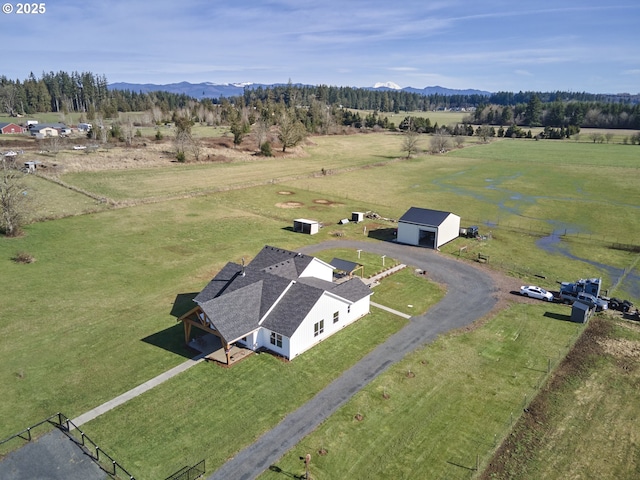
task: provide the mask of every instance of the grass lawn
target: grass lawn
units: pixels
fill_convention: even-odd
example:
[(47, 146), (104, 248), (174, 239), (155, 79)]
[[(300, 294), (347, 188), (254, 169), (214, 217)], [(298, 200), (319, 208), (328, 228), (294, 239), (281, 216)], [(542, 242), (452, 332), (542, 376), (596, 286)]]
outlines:
[(640, 372), (637, 359), (640, 342), (640, 329), (635, 322), (607, 319), (593, 319), (582, 338), (546, 387), (531, 405), (530, 410), (515, 427), (513, 434), (492, 460), (490, 467), (481, 478), (501, 479), (524, 478), (603, 478), (632, 479), (640, 476), (640, 451), (638, 447), (637, 408), (640, 398), (638, 387)]
[(31, 222), (97, 212), (110, 208), (106, 203), (98, 201), (86, 195), (61, 187), (57, 184), (40, 177), (33, 175), (29, 175), (24, 177), (25, 190), (29, 199), (29, 204), (27, 212), (27, 220)]
[[(410, 265), (386, 278), (378, 286), (374, 287), (372, 301), (381, 304), (410, 315), (419, 315), (425, 312), (429, 306), (435, 304), (445, 293), (444, 287), (426, 280), (424, 276), (416, 274)], [(370, 277), (399, 263), (393, 258), (385, 258), (385, 267), (382, 266), (382, 260), (380, 256), (362, 250), (359, 259), (356, 249), (330, 249), (320, 252), (315, 256), (329, 263), (333, 258), (337, 258), (358, 263), (364, 266), (364, 277)]]
[[(610, 242), (638, 244), (640, 229), (640, 177), (635, 146), (575, 142), (501, 140), (440, 155), (399, 161), (402, 137), (395, 134), (316, 137), (299, 158), (64, 174), (62, 180), (100, 195), (140, 205), (116, 210), (39, 178), (26, 178), (29, 195), (35, 200), (31, 218), (75, 216), (28, 225), (23, 238), (0, 238), (0, 289), (9, 294), (0, 296), (0, 392), (0, 439), (60, 411), (72, 418), (175, 366), (191, 354), (182, 348), (182, 328), (174, 320), (186, 308), (179, 295), (198, 292), (227, 261), (249, 260), (266, 244), (293, 249), (338, 237), (373, 241), (396, 227), (393, 222), (367, 220), (362, 224), (337, 225), (353, 211), (372, 211), (396, 219), (413, 205), (461, 214), (463, 226), (478, 223), (482, 234), (492, 231), (491, 241), (459, 239), (443, 247), (443, 253), (455, 255), (464, 245), (471, 260), (480, 252), (491, 256), (489, 265), (554, 290), (557, 281), (602, 276), (607, 289), (616, 281), (614, 267), (630, 273), (617, 290), (640, 302), (633, 283), (640, 273), (640, 254), (610, 248)], [(468, 478), (479, 454), (483, 462), (510, 425), (510, 412), (520, 410), (525, 393), (530, 399), (551, 358), (556, 360), (576, 334), (576, 326), (557, 319), (567, 311), (560, 305), (518, 305), (471, 333), (447, 336), (407, 360), (371, 386), (278, 464), (286, 472), (302, 473), (298, 456), (311, 452), (313, 478), (369, 477), (365, 472), (381, 472), (379, 478), (409, 478), (414, 463), (421, 478)], [(85, 426), (87, 433), (127, 468), (140, 477), (162, 478), (183, 465), (205, 458), (211, 471), (371, 348), (370, 335), (385, 337), (401, 326), (400, 319), (378, 311), (287, 365), (265, 355), (255, 356), (229, 370), (202, 365)], [(442, 293), (407, 269), (377, 286), (373, 300), (410, 313), (424, 309)], [(566, 230), (573, 235), (563, 240), (564, 254), (545, 252), (535, 243), (543, 234)], [(316, 218), (326, 226), (315, 236), (292, 233), (293, 218)], [(24, 265), (10, 260), (20, 251), (32, 255), (36, 262)], [(381, 259), (363, 258), (367, 275)], [(361, 423), (352, 419), (359, 410), (365, 417)], [(333, 255), (350, 260), (353, 251)], [(334, 354), (348, 347), (348, 359)], [(275, 405), (272, 411), (261, 411), (264, 404)], [(312, 453), (326, 447), (325, 457)], [(380, 397), (388, 389), (390, 400)]]
[(388, 277), (378, 286), (374, 287), (373, 301), (410, 315), (418, 315), (424, 313), (430, 305), (434, 304), (442, 298), (446, 292), (443, 286), (428, 281), (424, 276), (416, 274), (411, 266), (408, 267)]
[(392, 258), (385, 258), (385, 264), (383, 267), (381, 255), (370, 253), (363, 249), (359, 255), (356, 249), (336, 248), (338, 249), (330, 249), (320, 252), (315, 256), (329, 263), (334, 258), (338, 258), (360, 264), (364, 267), (363, 270), (357, 272), (356, 275), (368, 278), (380, 273), (386, 269), (392, 268), (400, 262)]
[[(514, 305), (480, 328), (468, 333), (445, 335), (432, 344), (410, 356), (379, 377), (279, 461), (275, 466), (291, 475), (300, 475), (305, 469), (299, 457), (312, 454), (311, 475), (316, 480), (340, 478), (360, 479), (470, 478), (476, 466), (477, 455), (483, 463), (511, 427), (511, 414), (516, 421), (524, 404), (533, 397), (539, 384), (545, 377), (549, 361), (555, 365), (583, 328), (561, 319), (568, 310), (559, 305)], [(281, 473), (269, 471), (258, 478), (262, 480), (283, 478)], [(364, 417), (360, 422), (355, 417), (358, 413)]]
[[(171, 312), (178, 295), (199, 291), (226, 262), (253, 257), (266, 243), (291, 249), (310, 238), (284, 230), (279, 222), (225, 206), (221, 207), (206, 197), (169, 203), (160, 203), (29, 225), (23, 238), (0, 238), (0, 289), (11, 294), (1, 296), (0, 341), (0, 389), (4, 394), (0, 406), (0, 437), (7, 436), (59, 410), (74, 417), (180, 363), (188, 353), (181, 348), (182, 333)], [(32, 264), (17, 264), (10, 259), (19, 252), (27, 252), (36, 259)], [(245, 235), (247, 231), (262, 231), (261, 236)]]
[(183, 464), (194, 463), (205, 457), (208, 470), (213, 470), (236, 452), (256, 439), (260, 434), (274, 426), (289, 412), (308, 400), (341, 373), (381, 342), (406, 324), (405, 320), (372, 307), (371, 313), (313, 348), (291, 362), (285, 363), (268, 354), (254, 355), (228, 369), (211, 364), (203, 364), (196, 367), (115, 410), (83, 426), (83, 430), (92, 438), (100, 439), (101, 445), (121, 463), (141, 477), (162, 478)]

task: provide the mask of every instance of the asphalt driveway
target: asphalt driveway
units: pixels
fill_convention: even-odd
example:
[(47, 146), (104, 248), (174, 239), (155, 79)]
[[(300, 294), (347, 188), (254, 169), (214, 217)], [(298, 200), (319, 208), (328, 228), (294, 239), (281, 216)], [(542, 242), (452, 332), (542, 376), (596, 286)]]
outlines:
[(257, 441), (240, 452), (210, 476), (207, 480), (243, 480), (254, 479), (276, 462), (288, 451), (345, 403), (356, 393), (388, 368), (411, 352), (431, 342), (440, 334), (469, 325), (489, 312), (496, 303), (493, 293), (497, 290), (490, 277), (479, 269), (450, 257), (427, 249), (389, 243), (373, 243), (342, 240), (325, 242), (300, 249), (302, 253), (310, 254), (330, 248), (360, 248), (366, 251), (394, 258), (407, 265), (425, 270), (432, 279), (447, 286), (447, 292), (444, 298), (424, 315), (412, 317), (409, 324), (371, 352), (301, 407), (287, 416), (275, 427), (260, 437)]

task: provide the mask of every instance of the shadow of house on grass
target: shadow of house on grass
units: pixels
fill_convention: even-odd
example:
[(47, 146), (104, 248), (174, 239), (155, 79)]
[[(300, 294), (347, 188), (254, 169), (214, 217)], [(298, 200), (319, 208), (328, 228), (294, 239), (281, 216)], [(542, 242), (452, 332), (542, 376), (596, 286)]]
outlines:
[[(150, 335), (142, 339), (142, 341), (149, 344), (163, 349), (187, 358), (192, 358), (195, 353), (184, 345), (184, 329), (182, 323), (177, 323), (163, 330)], [(174, 300), (170, 314), (177, 320), (184, 314), (195, 306), (193, 300), (199, 292), (191, 293), (178, 294)]]

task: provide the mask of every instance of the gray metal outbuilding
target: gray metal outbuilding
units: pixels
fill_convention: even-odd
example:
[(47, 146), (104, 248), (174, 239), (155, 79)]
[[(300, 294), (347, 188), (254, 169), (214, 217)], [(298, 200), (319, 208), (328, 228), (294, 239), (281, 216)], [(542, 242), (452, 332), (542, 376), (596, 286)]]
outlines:
[(573, 303), (571, 314), (571, 321), (577, 323), (587, 323), (591, 312), (589, 305), (586, 304), (579, 301)]
[(415, 207), (411, 207), (399, 220), (398, 224), (397, 239), (399, 243), (421, 246), (436, 249), (458, 237), (460, 229), (460, 217), (450, 212), (427, 209)]

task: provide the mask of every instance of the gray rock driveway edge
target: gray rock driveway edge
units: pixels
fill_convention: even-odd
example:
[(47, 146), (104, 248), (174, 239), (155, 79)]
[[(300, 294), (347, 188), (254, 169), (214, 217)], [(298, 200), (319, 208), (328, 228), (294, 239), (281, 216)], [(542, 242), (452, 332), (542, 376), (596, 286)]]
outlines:
[(356, 393), (392, 365), (402, 359), (409, 353), (433, 341), (438, 335), (470, 324), (487, 314), (497, 304), (493, 294), (496, 290), (492, 280), (479, 269), (455, 259), (427, 249), (391, 243), (372, 243), (347, 241), (330, 241), (298, 249), (303, 253), (311, 254), (328, 248), (360, 248), (368, 252), (392, 257), (408, 265), (426, 270), (430, 278), (447, 286), (447, 292), (444, 298), (424, 315), (412, 317), (408, 325), (381, 344), (321, 391), (315, 397), (287, 416), (277, 425), (220, 467), (207, 480), (243, 480), (254, 479), (266, 470), (352, 397)]

